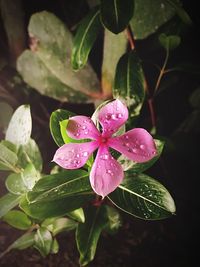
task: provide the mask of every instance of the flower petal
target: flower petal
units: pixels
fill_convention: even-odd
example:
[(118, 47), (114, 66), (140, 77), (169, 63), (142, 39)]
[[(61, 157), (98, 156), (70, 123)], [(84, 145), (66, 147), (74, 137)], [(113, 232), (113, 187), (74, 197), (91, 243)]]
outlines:
[(129, 131), (124, 134), (124, 135), (112, 138), (109, 141), (109, 146), (125, 155), (128, 158), (134, 161), (139, 162), (145, 162), (151, 159), (156, 156), (157, 153), (155, 143), (152, 137), (145, 129), (140, 128), (136, 128), (134, 129)]
[(98, 147), (98, 145), (96, 141), (91, 142), (75, 144), (75, 143), (66, 144), (60, 147), (56, 152), (54, 156), (53, 161), (63, 168), (68, 169), (77, 169), (83, 166), (87, 161), (92, 152)]
[(128, 110), (126, 106), (119, 100), (115, 100), (115, 101), (109, 103), (100, 109), (98, 116), (98, 119), (101, 124), (103, 128), (103, 136), (106, 137), (110, 137), (115, 132), (125, 123), (128, 118)]
[(96, 127), (94, 123), (89, 117), (85, 116), (75, 116), (70, 118), (67, 127), (67, 133), (71, 138), (79, 140), (80, 139), (89, 139), (87, 138), (93, 139), (97, 139), (100, 135), (100, 134)]
[(122, 181), (124, 176), (124, 174), (121, 165), (113, 158), (109, 152), (107, 147), (106, 146), (102, 146), (98, 151), (95, 161), (92, 167), (92, 169), (90, 173), (90, 182), (93, 189), (97, 194), (102, 196), (103, 198), (110, 193), (115, 190)]

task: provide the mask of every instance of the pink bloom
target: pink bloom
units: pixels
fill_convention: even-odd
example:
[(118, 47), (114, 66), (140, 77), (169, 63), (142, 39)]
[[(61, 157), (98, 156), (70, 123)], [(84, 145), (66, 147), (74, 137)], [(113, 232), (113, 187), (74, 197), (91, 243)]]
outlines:
[(122, 167), (117, 160), (112, 157), (109, 151), (109, 147), (114, 149), (123, 154), (129, 159), (138, 162), (145, 162), (153, 158), (157, 153), (154, 141), (152, 137), (145, 129), (137, 128), (131, 130), (120, 136), (113, 136), (114, 133), (125, 123), (128, 118), (128, 109), (121, 101), (117, 100), (109, 103), (100, 109), (98, 116), (98, 120), (102, 127), (102, 132), (99, 132), (92, 120), (88, 117), (84, 116), (75, 116), (70, 118), (67, 127), (67, 132), (70, 137), (77, 140), (84, 139), (91, 139), (91, 142), (65, 144), (56, 151), (53, 161), (65, 169), (76, 169), (84, 166), (92, 153), (98, 148), (98, 151), (90, 173), (90, 182), (93, 189), (97, 194), (104, 197), (116, 189), (122, 181), (124, 177), (124, 173)]

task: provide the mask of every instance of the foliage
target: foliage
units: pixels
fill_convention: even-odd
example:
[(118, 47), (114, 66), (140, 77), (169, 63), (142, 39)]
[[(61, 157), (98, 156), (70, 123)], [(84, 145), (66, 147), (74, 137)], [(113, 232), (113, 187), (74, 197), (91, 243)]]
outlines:
[[(15, 228), (26, 231), (15, 242), (8, 247), (6, 253), (13, 249), (21, 250), (30, 247), (37, 249), (43, 257), (58, 252), (59, 246), (56, 236), (65, 231), (75, 230), (77, 247), (80, 254), (80, 265), (84, 266), (94, 259), (99, 238), (103, 231), (112, 234), (118, 230), (122, 223), (122, 212), (128, 213), (136, 218), (147, 220), (162, 220), (176, 213), (175, 203), (168, 190), (158, 181), (148, 174), (148, 169), (159, 160), (164, 148), (164, 139), (156, 134), (156, 126), (154, 110), (152, 103), (156, 94), (160, 89), (160, 85), (168, 63), (169, 54), (181, 44), (180, 36), (163, 32), (157, 37), (157, 46), (164, 48), (166, 57), (152, 93), (149, 91), (141, 60), (135, 45), (135, 39), (143, 39), (154, 33), (159, 34), (158, 30), (177, 13), (183, 21), (189, 23), (190, 19), (181, 6), (179, 1), (136, 0), (116, 1), (101, 0), (99, 4), (94, 1), (94, 5), (78, 25), (74, 38), (65, 24), (52, 13), (45, 11), (33, 14), (29, 21), (28, 32), (31, 42), (30, 49), (25, 50), (17, 59), (17, 70), (25, 82), (41, 94), (58, 100), (60, 104), (64, 102), (76, 103), (101, 102), (91, 118), (99, 129), (96, 119), (101, 109), (113, 98), (120, 99), (128, 108), (130, 117), (127, 122), (127, 130), (137, 127), (138, 121), (142, 118), (144, 105), (148, 105), (150, 114), (149, 118), (151, 122), (143, 127), (149, 127), (152, 131), (157, 151), (157, 155), (149, 161), (142, 163), (137, 163), (113, 152), (113, 156), (122, 167), (126, 177), (116, 190), (101, 200), (94, 194), (89, 181), (89, 175), (96, 153), (92, 155), (81, 169), (75, 170), (65, 170), (58, 168), (52, 163), (50, 173), (45, 173), (39, 146), (31, 136), (33, 115), (29, 105), (20, 105), (11, 117), (12, 108), (7, 104), (3, 104), (7, 113), (7, 119), (0, 116), (0, 121), (3, 121), (3, 130), (6, 138), (0, 142), (0, 170), (7, 174), (5, 185), (8, 192), (0, 198), (0, 216), (2, 220)], [(70, 118), (77, 114), (63, 108), (59, 108), (51, 113), (49, 125), (51, 134), (57, 146), (76, 142), (73, 138), (68, 135), (66, 130)], [(98, 37), (102, 32), (104, 36), (104, 46), (101, 70), (101, 81), (98, 80), (97, 75), (88, 61), (91, 52)], [(117, 131), (116, 136), (125, 132), (125, 125)], [(197, 102), (194, 96), (191, 100), (193, 106), (198, 109)], [(123, 34), (124, 30), (128, 38)]]

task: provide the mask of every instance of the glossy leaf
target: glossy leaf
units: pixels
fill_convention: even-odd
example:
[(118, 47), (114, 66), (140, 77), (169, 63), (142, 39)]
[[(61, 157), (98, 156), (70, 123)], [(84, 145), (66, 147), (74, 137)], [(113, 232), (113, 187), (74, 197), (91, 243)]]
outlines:
[(101, 233), (104, 228), (106, 228), (108, 221), (106, 215), (106, 210), (104, 206), (102, 206), (97, 208), (95, 207), (89, 207), (85, 212), (86, 219), (84, 224), (80, 223), (77, 228), (76, 233), (76, 240), (78, 249), (80, 254), (80, 258), (79, 261), (81, 266), (85, 266), (86, 265), (91, 261), (92, 261), (95, 255), (97, 244)]
[(16, 170), (16, 166), (15, 168), (18, 159), (17, 155), (13, 151), (6, 147), (4, 143), (1, 142), (0, 145), (0, 170), (9, 170), (14, 171)]
[(76, 228), (78, 223), (70, 219), (66, 218), (47, 218), (42, 224), (42, 226), (47, 228), (53, 235), (54, 236), (60, 233), (61, 232), (66, 231), (70, 231)]
[(128, 24), (133, 15), (134, 7), (134, 1), (132, 0), (101, 0), (101, 19), (103, 24), (107, 29), (116, 34), (124, 30)]
[(9, 191), (14, 194), (19, 195), (20, 195), (29, 191), (33, 188), (37, 180), (39, 180), (40, 177), (34, 166), (32, 164), (28, 164), (26, 168), (23, 172), (16, 174), (17, 173), (10, 174), (6, 180), (6, 186)]
[(161, 35), (160, 33), (159, 40), (160, 43), (167, 51), (176, 49), (180, 44), (181, 40), (181, 38), (180, 37), (176, 35), (172, 35), (168, 36), (166, 34), (162, 33)]
[(32, 129), (32, 120), (30, 110), (30, 106), (28, 105), (23, 105), (19, 107), (18, 108), (14, 113), (9, 123), (6, 133), (5, 139), (19, 146), (20, 145), (24, 145), (28, 143), (29, 142)]
[(33, 245), (35, 241), (34, 239), (35, 233), (33, 232), (29, 232), (31, 233), (26, 233), (20, 237), (11, 244), (10, 249), (16, 249), (23, 250), (27, 248), (32, 246)]
[(156, 146), (157, 151), (157, 155), (155, 157), (148, 161), (143, 163), (138, 163), (128, 159), (124, 156), (122, 155), (118, 158), (118, 162), (121, 164), (124, 171), (130, 170), (133, 173), (139, 173), (143, 172), (148, 169), (158, 160), (162, 153), (164, 146), (164, 142), (160, 140), (156, 139), (154, 139)]
[(84, 195), (90, 195), (92, 194), (92, 190), (90, 184), (87, 172), (82, 170), (67, 170), (54, 175), (49, 175), (45, 176), (38, 181), (32, 191), (28, 193), (27, 197), (30, 202), (46, 201), (50, 201), (57, 200), (63, 198), (69, 197), (75, 195), (75, 196), (82, 195), (84, 198)]
[(43, 163), (41, 154), (38, 146), (35, 141), (36, 140), (30, 139), (28, 143), (25, 145), (19, 147), (18, 156), (19, 160), (18, 161), (18, 165), (23, 168), (27, 168), (25, 167), (31, 162), (40, 173), (42, 170)]
[(76, 196), (71, 196), (64, 198), (52, 201), (29, 203), (25, 197), (20, 201), (20, 206), (23, 211), (28, 215), (33, 218), (40, 219), (38, 220), (43, 220), (49, 217), (54, 217), (63, 216), (74, 210), (79, 208), (83, 206), (87, 202), (92, 200), (92, 196), (90, 195), (74, 195)]
[(105, 94), (109, 94), (112, 90), (114, 81), (115, 71), (116, 66), (119, 59), (126, 51), (127, 45), (127, 40), (124, 35), (124, 33), (121, 33), (117, 35), (105, 29), (104, 34), (103, 56), (102, 69), (102, 87)]
[(166, 1), (162, 0), (134, 0), (135, 4), (134, 10), (134, 14), (130, 22), (130, 23), (134, 36), (135, 39), (143, 39), (147, 37), (155, 32), (164, 24), (168, 21), (175, 15), (175, 11), (173, 7)]
[(70, 60), (72, 48), (72, 35), (63, 22), (53, 14), (47, 11), (43, 11), (32, 15), (29, 23), (28, 30), (31, 41), (31, 50), (25, 50), (18, 59), (17, 64), (17, 70), (22, 76), (25, 82), (42, 94), (56, 99), (62, 102), (66, 101), (76, 103), (92, 101), (93, 94), (100, 91), (100, 86), (97, 76), (91, 67), (87, 64), (84, 69), (77, 73), (72, 70)]
[(84, 223), (85, 221), (85, 217), (84, 212), (82, 208), (78, 208), (80, 209), (77, 209), (67, 214), (68, 217), (72, 219), (81, 223)]
[(129, 124), (139, 115), (144, 99), (145, 95), (145, 80), (143, 71), (140, 60), (135, 51), (131, 52), (126, 54), (121, 57), (117, 65), (115, 77), (114, 88), (113, 92), (114, 98), (119, 98), (123, 100), (126, 104), (129, 109)]
[(50, 253), (53, 241), (51, 233), (46, 229), (42, 227), (38, 229), (34, 237), (34, 246), (40, 253), (43, 257), (47, 256)]
[(20, 197), (16, 195), (14, 195), (10, 193), (7, 194), (0, 198), (0, 219), (3, 216), (9, 211), (16, 206), (17, 206), (20, 200)]
[(73, 43), (72, 58), (71, 57), (72, 66), (74, 70), (78, 70), (84, 67), (87, 61), (88, 57), (89, 54), (94, 43), (101, 28), (101, 25), (99, 17), (99, 8), (96, 8), (93, 10), (81, 21), (74, 39)]
[(50, 121), (50, 128), (51, 134), (54, 140), (58, 146), (61, 146), (66, 143), (64, 141), (61, 133), (61, 129), (60, 122), (61, 122), (68, 119), (70, 117), (75, 115), (75, 114), (71, 112), (66, 110), (59, 109), (55, 111), (51, 114)]
[(142, 219), (151, 220), (157, 220), (166, 218), (170, 216), (175, 213), (175, 206), (174, 201), (171, 196), (167, 190), (164, 186), (154, 179), (144, 174), (139, 174), (135, 176), (130, 173), (128, 173), (126, 178), (120, 186), (112, 193), (108, 197), (112, 202), (116, 206), (126, 212), (134, 216)]
[(52, 244), (50, 253), (55, 254), (57, 254), (59, 250), (59, 244), (56, 238), (54, 238)]
[(3, 220), (13, 227), (21, 230), (25, 230), (29, 228), (31, 225), (32, 224), (30, 219), (29, 219), (27, 215), (20, 211), (16, 210), (11, 210), (13, 211), (9, 211), (5, 216), (4, 214)]
[(108, 219), (108, 223), (105, 229), (108, 232), (112, 234), (116, 233), (121, 225), (122, 225), (122, 219), (117, 209), (114, 208), (110, 206), (106, 206), (107, 217)]

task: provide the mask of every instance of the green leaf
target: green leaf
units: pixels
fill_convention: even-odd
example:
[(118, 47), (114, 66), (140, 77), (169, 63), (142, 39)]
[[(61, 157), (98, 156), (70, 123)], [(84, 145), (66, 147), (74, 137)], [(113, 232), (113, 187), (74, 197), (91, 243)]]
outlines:
[(1, 142), (0, 145), (0, 170), (7, 170), (16, 171), (16, 165), (18, 158), (16, 154), (11, 150), (4, 145), (6, 144)]
[(3, 216), (9, 211), (16, 206), (17, 206), (20, 200), (20, 197), (16, 195), (14, 195), (10, 193), (7, 194), (0, 198), (0, 219)]
[(9, 122), (12, 116), (13, 110), (13, 109), (10, 105), (5, 102), (0, 102), (0, 128), (5, 131), (7, 128)]
[(50, 253), (55, 254), (57, 254), (59, 250), (59, 244), (56, 238), (54, 238), (52, 244)]
[(145, 94), (145, 79), (143, 71), (140, 60), (135, 51), (131, 52), (123, 55), (120, 59), (117, 65), (115, 77), (114, 88), (113, 92), (114, 98), (119, 98), (126, 102), (126, 104), (129, 109), (129, 122), (132, 126), (132, 122), (139, 114), (144, 100)]
[(17, 69), (22, 76), (25, 82), (42, 94), (56, 99), (62, 102), (67, 101), (77, 103), (92, 101), (93, 93), (100, 92), (100, 85), (97, 76), (91, 67), (87, 64), (84, 69), (77, 73), (72, 70), (70, 60), (72, 48), (72, 36), (70, 32), (66, 27), (67, 26), (53, 14), (45, 11), (32, 14), (28, 28), (29, 35), (32, 41), (31, 46), (31, 50), (25, 50), (18, 59), (17, 64)]
[(10, 174), (6, 180), (6, 186), (9, 191), (14, 194), (19, 195), (23, 194), (26, 192), (31, 191), (34, 186), (36, 182), (40, 177), (34, 166), (31, 163), (27, 165), (26, 169), (22, 172), (18, 174)]
[(154, 179), (144, 174), (139, 174), (135, 176), (130, 173), (128, 173), (126, 178), (120, 186), (112, 193), (108, 197), (112, 202), (112, 203), (125, 212), (129, 213), (129, 214), (142, 219), (149, 220), (157, 220), (166, 218), (170, 216), (175, 213), (175, 205), (173, 200), (170, 194), (164, 186)]
[(90, 13), (81, 21), (74, 39), (73, 46), (71, 62), (74, 70), (78, 70), (84, 67), (88, 59), (88, 56), (94, 43), (101, 28), (101, 25), (99, 17), (99, 12), (100, 14), (99, 8), (95, 8), (94, 10), (90, 11)]
[(20, 237), (15, 241), (11, 244), (10, 249), (16, 249), (23, 250), (33, 245), (35, 241), (34, 240), (35, 233), (33, 232), (29, 232), (31, 233), (26, 233)]
[(180, 1), (174, 0), (166, 0), (167, 3), (173, 7), (177, 14), (184, 23), (190, 25), (192, 24), (192, 20), (191, 19), (185, 10), (182, 8), (181, 3)]
[(75, 195), (76, 196), (81, 195), (79, 196), (90, 195), (92, 194), (92, 190), (90, 184), (87, 172), (82, 170), (67, 170), (57, 174), (44, 176), (38, 181), (32, 191), (28, 193), (27, 198), (28, 196), (28, 199), (31, 203), (40, 201), (44, 202), (45, 201), (51, 201)]
[(56, 217), (65, 215), (72, 211), (81, 207), (87, 202), (92, 200), (92, 196), (90, 195), (74, 195), (76, 196), (71, 196), (64, 198), (48, 202), (43, 202), (29, 203), (25, 197), (20, 201), (20, 208), (28, 215), (33, 218), (41, 220), (52, 217)]
[(134, 7), (134, 1), (132, 0), (101, 0), (101, 19), (103, 24), (107, 29), (116, 34), (124, 30), (128, 24), (133, 15)]
[(42, 226), (47, 228), (53, 235), (54, 236), (60, 233), (61, 232), (66, 231), (70, 231), (76, 228), (78, 223), (70, 219), (66, 218), (47, 218), (42, 224)]
[(164, 48), (168, 51), (176, 49), (180, 44), (181, 40), (181, 38), (180, 37), (176, 35), (172, 35), (168, 36), (165, 34), (163, 33), (159, 35), (159, 41), (160, 43), (163, 47)]
[(20, 145), (24, 145), (28, 143), (30, 139), (32, 128), (32, 120), (30, 110), (30, 106), (28, 105), (23, 105), (19, 107), (18, 107), (16, 111), (14, 113), (9, 123), (6, 133), (5, 139), (19, 146)]
[(85, 221), (85, 217), (84, 212), (82, 208), (78, 208), (80, 209), (77, 209), (67, 214), (67, 216), (76, 221), (81, 222), (79, 223), (84, 223)]
[(34, 238), (35, 241), (34, 246), (40, 253), (43, 257), (47, 256), (50, 252), (51, 250), (53, 241), (51, 233), (46, 229), (42, 227), (37, 230), (37, 231)]
[(68, 118), (75, 115), (75, 114), (71, 112), (66, 110), (59, 109), (55, 111), (51, 114), (50, 121), (50, 128), (51, 134), (54, 140), (58, 146), (61, 146), (66, 143), (64, 141), (61, 133), (61, 129), (60, 122), (64, 121), (65, 120), (70, 119)]
[(76, 233), (76, 239), (77, 245), (80, 255), (80, 259), (79, 261), (81, 266), (84, 266), (94, 259), (95, 254), (98, 240), (103, 229), (106, 228), (108, 221), (106, 215), (106, 210), (104, 206), (102, 206), (97, 208), (95, 207), (90, 207), (86, 210), (85, 214), (86, 216), (86, 220), (84, 224), (80, 223), (77, 228)]
[(13, 227), (21, 230), (25, 230), (29, 228), (31, 225), (32, 224), (30, 219), (29, 219), (27, 215), (20, 211), (16, 210), (11, 210), (13, 211), (9, 211), (6, 215), (3, 216), (3, 220)]
[(120, 215), (118, 211), (114, 208), (110, 206), (106, 206), (108, 205), (104, 206), (106, 207), (108, 222), (107, 226), (105, 230), (110, 233), (113, 234), (117, 232), (119, 228), (122, 224), (122, 220)]
[(114, 81), (115, 71), (116, 66), (119, 59), (126, 51), (127, 45), (127, 40), (124, 35), (124, 33), (119, 33), (121, 34), (116, 35), (111, 32), (107, 30), (105, 30), (104, 35), (103, 55), (102, 72), (102, 87), (104, 92), (108, 94), (112, 91)]
[(27, 164), (32, 163), (39, 172), (41, 172), (43, 163), (41, 154), (38, 146), (34, 140), (32, 139), (30, 139), (28, 143), (25, 145), (19, 147), (18, 156), (19, 160), (18, 161), (18, 165), (23, 168), (26, 168)]
[(155, 157), (148, 161), (143, 163), (138, 163), (131, 160), (122, 155), (121, 154), (118, 160), (122, 167), (124, 171), (130, 170), (133, 173), (139, 173), (143, 172), (148, 169), (158, 160), (162, 153), (164, 146), (164, 142), (160, 140), (156, 139), (154, 139), (155, 145), (156, 143), (157, 154)]
[(143, 39), (147, 37), (155, 32), (164, 24), (168, 21), (175, 15), (175, 11), (173, 7), (164, 0), (135, 0), (134, 14), (130, 22), (130, 23), (134, 36), (135, 39)]

